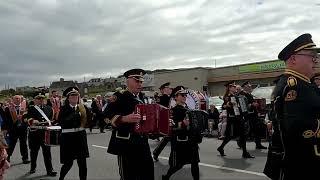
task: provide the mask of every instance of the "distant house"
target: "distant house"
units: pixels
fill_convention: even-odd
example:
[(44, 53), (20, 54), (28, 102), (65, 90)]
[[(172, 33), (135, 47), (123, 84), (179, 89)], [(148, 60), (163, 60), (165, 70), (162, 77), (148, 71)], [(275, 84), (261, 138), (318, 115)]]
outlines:
[(101, 78), (92, 78), (94, 79), (90, 79), (87, 83), (88, 86), (99, 86), (104, 85), (104, 80)]
[(121, 87), (122, 83), (124, 80), (124, 78), (117, 78), (111, 77), (109, 78), (105, 78), (104, 81), (104, 85), (105, 85), (107, 90), (114, 90), (118, 87)]
[(62, 95), (64, 90), (69, 87), (73, 86), (77, 86), (77, 82), (71, 81), (66, 81), (62, 78), (60, 78), (60, 81), (58, 81), (52, 82), (49, 88), (50, 95), (52, 91), (57, 91), (59, 95)]
[(23, 92), (21, 93), (26, 92), (32, 92), (36, 90), (34, 87), (26, 86), (22, 86), (24, 87), (16, 87), (16, 91), (19, 92)]

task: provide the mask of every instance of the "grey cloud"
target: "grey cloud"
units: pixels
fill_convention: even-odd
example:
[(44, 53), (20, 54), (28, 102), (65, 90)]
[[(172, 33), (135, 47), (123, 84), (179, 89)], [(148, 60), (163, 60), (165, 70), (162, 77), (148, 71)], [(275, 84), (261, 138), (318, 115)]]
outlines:
[(148, 69), (205, 66), (214, 66), (214, 58), (218, 66), (231, 65), (241, 63), (274, 59), (283, 46), (299, 34), (306, 32), (312, 33), (314, 37), (320, 40), (318, 13), (316, 4), (307, 4), (302, 0), (298, 0), (294, 2), (271, 0), (235, 0), (217, 1), (207, 0), (189, 1), (185, 0), (175, 1), (133, 1), (129, 0), (109, 1), (65, 1), (61, 0), (56, 3), (44, 3), (47, 1), (0, 1), (0, 21), (2, 28), (0, 35), (0, 88), (5, 84), (20, 85), (43, 85), (56, 80), (60, 77), (81, 81), (85, 78), (97, 77), (116, 76), (133, 67), (140, 67)]

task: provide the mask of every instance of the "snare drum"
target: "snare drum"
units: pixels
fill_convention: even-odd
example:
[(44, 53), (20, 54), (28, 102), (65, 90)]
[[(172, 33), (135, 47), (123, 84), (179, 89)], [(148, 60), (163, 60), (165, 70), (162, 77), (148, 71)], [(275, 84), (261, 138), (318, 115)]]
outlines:
[(49, 146), (56, 146), (60, 144), (60, 137), (61, 133), (62, 129), (61, 131), (61, 126), (50, 126), (46, 128), (45, 133), (45, 144)]

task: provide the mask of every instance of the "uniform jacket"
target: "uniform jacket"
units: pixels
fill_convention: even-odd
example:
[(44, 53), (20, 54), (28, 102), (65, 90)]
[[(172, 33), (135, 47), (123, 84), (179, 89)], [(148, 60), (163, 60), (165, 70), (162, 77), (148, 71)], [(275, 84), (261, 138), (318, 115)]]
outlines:
[(119, 155), (128, 153), (130, 151), (134, 151), (135, 146), (149, 146), (147, 141), (147, 137), (142, 136), (138, 135), (133, 132), (135, 124), (133, 123), (118, 123), (123, 115), (125, 116), (134, 112), (137, 104), (144, 104), (144, 97), (141, 93), (137, 98), (132, 93), (128, 91), (123, 92), (119, 94), (116, 101), (108, 105), (105, 112), (107, 118), (111, 119), (111, 124), (114, 126), (108, 148), (108, 152), (112, 154)]
[(284, 159), (284, 166), (287, 177), (288, 177), (288, 173), (292, 178), (296, 175), (306, 174), (315, 176), (318, 174), (315, 168), (314, 164), (320, 164), (320, 133), (319, 128), (320, 124), (319, 120), (320, 110), (320, 97), (315, 90), (307, 77), (292, 70), (286, 69), (284, 76), (281, 77), (275, 88), (273, 96), (275, 104), (275, 110), (280, 123), (280, 127), (285, 154)]

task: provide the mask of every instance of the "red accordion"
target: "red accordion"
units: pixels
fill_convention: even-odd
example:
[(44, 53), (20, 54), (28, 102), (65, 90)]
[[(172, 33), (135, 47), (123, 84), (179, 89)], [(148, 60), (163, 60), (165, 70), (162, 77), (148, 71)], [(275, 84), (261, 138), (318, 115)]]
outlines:
[(137, 133), (144, 134), (158, 134), (169, 135), (171, 132), (170, 122), (169, 119), (170, 115), (170, 111), (169, 108), (167, 108), (161, 105), (157, 104), (137, 104), (136, 107), (135, 111), (136, 113), (141, 115), (142, 120), (138, 123), (136, 123), (134, 131)]

